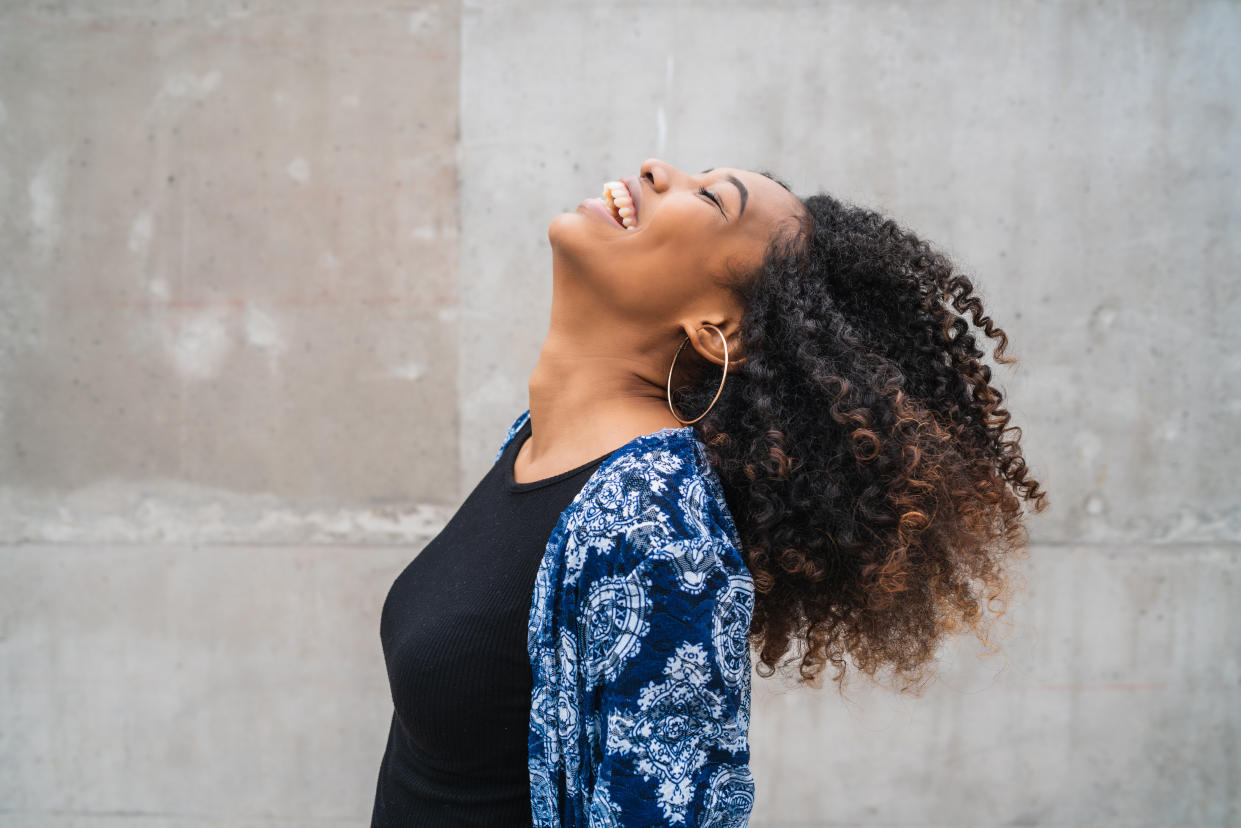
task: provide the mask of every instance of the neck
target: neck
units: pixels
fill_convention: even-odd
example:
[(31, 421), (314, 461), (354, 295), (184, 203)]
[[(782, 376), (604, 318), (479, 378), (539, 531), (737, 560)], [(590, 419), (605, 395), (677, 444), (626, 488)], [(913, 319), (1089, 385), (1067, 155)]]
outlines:
[(683, 426), (668, 409), (666, 397), (666, 365), (661, 380), (658, 368), (636, 354), (639, 349), (628, 352), (619, 343), (601, 344), (561, 334), (554, 327), (544, 342), (528, 385), (531, 427), (528, 454), (531, 460), (603, 455), (637, 437), (663, 429)]

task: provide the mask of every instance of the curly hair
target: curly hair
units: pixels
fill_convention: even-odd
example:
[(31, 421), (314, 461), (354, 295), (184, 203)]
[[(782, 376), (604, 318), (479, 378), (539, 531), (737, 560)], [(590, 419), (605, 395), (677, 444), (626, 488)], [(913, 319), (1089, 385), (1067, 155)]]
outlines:
[[(805, 209), (794, 227), (775, 234), (757, 271), (718, 276), (746, 308), (737, 335), (745, 361), (730, 372), (722, 395), (695, 427), (720, 478), (756, 587), (751, 639), (763, 678), (796, 663), (799, 682), (817, 686), (828, 661), (843, 694), (847, 657), (872, 680), (889, 671), (902, 692), (921, 693), (930, 677), (928, 666), (945, 636), (970, 629), (988, 646), (986, 607), (1005, 612), (1011, 584), (1005, 561), (1027, 545), (1021, 500), (1032, 501), (1035, 513), (1046, 508), (1046, 495), (1028, 474), (1020, 447), (1021, 429), (1011, 422), (969, 322), (998, 343), (993, 358), (1006, 364), (1007, 335), (986, 314), (972, 282), (926, 241), (879, 213), (818, 193), (800, 200)], [(678, 411), (704, 411), (719, 388), (719, 367), (703, 361), (674, 395)]]

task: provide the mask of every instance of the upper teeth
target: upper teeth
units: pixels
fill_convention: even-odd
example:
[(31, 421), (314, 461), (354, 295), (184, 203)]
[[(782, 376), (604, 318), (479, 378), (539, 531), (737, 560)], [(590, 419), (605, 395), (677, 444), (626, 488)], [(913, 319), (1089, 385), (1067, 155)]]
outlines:
[(611, 181), (604, 185), (603, 199), (608, 207), (620, 220), (627, 229), (634, 229), (636, 225), (636, 211), (634, 207), (634, 202), (625, 184), (620, 181)]

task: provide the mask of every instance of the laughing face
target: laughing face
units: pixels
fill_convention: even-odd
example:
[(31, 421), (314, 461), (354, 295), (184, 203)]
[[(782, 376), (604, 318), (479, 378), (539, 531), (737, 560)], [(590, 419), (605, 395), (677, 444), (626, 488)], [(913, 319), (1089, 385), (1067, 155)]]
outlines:
[(558, 303), (597, 321), (610, 317), (649, 329), (692, 332), (705, 321), (732, 332), (716, 319), (736, 322), (741, 310), (721, 282), (729, 272), (746, 272), (759, 264), (768, 245), (781, 226), (794, 225), (804, 210), (799, 198), (767, 175), (742, 169), (721, 167), (690, 175), (658, 159), (648, 159), (636, 175), (622, 176), (604, 185), (601, 195), (583, 200), (574, 212), (556, 215), (548, 229), (554, 264), (553, 324)]

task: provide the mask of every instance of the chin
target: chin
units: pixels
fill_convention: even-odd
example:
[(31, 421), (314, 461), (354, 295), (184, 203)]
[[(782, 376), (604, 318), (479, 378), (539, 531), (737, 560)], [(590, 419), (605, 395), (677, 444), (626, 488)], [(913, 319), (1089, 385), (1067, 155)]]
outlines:
[(566, 212), (557, 214), (548, 225), (547, 234), (549, 240), (554, 246), (557, 235), (563, 230), (563, 226), (571, 214)]
[(583, 216), (577, 212), (564, 212), (555, 216), (548, 225), (547, 238), (552, 248), (563, 247), (576, 247), (587, 241), (588, 234), (584, 232), (584, 223), (589, 217)]

